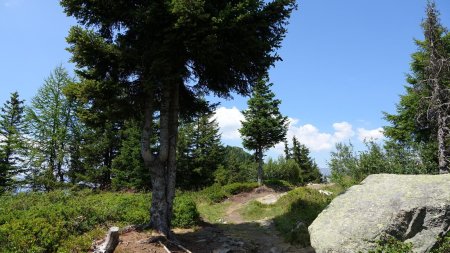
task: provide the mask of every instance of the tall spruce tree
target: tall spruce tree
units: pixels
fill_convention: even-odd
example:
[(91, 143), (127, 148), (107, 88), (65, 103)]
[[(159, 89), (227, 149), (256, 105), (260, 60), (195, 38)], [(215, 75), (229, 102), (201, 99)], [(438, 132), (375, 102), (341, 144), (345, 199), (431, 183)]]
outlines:
[(16, 176), (23, 172), (23, 164), (27, 146), (25, 139), (26, 127), (24, 113), (24, 100), (20, 100), (18, 92), (13, 92), (11, 95), (9, 100), (5, 103), (1, 109), (0, 118), (0, 194), (13, 189), (18, 186)]
[[(175, 0), (171, 1), (113, 0), (100, 1), (96, 0), (62, 0), (61, 4), (67, 14), (74, 17), (87, 29), (77, 26), (72, 28), (67, 39), (70, 45), (69, 51), (73, 54), (72, 60), (77, 64), (77, 72), (82, 81), (77, 93), (78, 98), (86, 103), (88, 108), (92, 114), (107, 106), (115, 106), (117, 115), (127, 117), (139, 114), (143, 116), (141, 120), (143, 128), (141, 145), (143, 158), (146, 166), (151, 171), (152, 189), (152, 203), (150, 213), (150, 225), (162, 234), (169, 236), (175, 190), (176, 168), (176, 153), (179, 117), (202, 109), (201, 97), (198, 93), (210, 92), (227, 98), (233, 92), (247, 95), (252, 85), (280, 57), (273, 51), (279, 47), (286, 31), (287, 20), (295, 6), (295, 0), (277, 0), (266, 2), (261, 0), (213, 1), (193, 1)], [(156, 116), (159, 122), (158, 152), (152, 152), (151, 140)], [(196, 84), (187, 84), (185, 80), (197, 80)]]
[[(170, 228), (175, 192), (176, 168), (176, 153), (179, 117), (202, 109), (201, 94), (210, 93), (224, 97), (229, 97), (231, 92), (247, 95), (252, 85), (280, 57), (273, 51), (279, 47), (286, 31), (285, 27), (287, 20), (295, 6), (295, 0), (276, 0), (269, 2), (258, 0), (214, 1), (193, 1), (175, 0), (171, 1), (115, 0), (62, 0), (61, 4), (67, 14), (74, 17), (87, 29), (77, 26), (72, 28), (67, 39), (70, 45), (69, 51), (73, 54), (72, 60), (77, 64), (77, 72), (82, 82), (77, 93), (78, 98), (86, 103), (86, 109), (94, 115), (105, 107), (110, 106), (118, 109), (117, 114), (123, 117), (139, 115), (143, 126), (141, 146), (143, 159), (147, 168), (151, 170), (152, 190), (152, 203), (150, 213), (150, 225), (164, 235), (170, 236)], [(159, 128), (158, 151), (154, 153), (151, 144), (152, 134), (155, 127)], [(187, 80), (196, 80), (195, 84), (184, 82)], [(155, 126), (154, 121), (157, 116), (159, 124)]]
[(278, 143), (284, 140), (287, 132), (288, 124), (288, 118), (282, 115), (279, 111), (280, 100), (275, 99), (275, 94), (269, 89), (273, 84), (267, 83), (267, 79), (265, 78), (257, 82), (254, 88), (252, 96), (248, 101), (248, 109), (243, 111), (245, 121), (242, 121), (242, 128), (239, 130), (242, 136), (244, 147), (250, 150), (254, 150), (258, 163), (258, 184), (261, 185), (263, 178), (263, 160), (264, 152)]
[(71, 127), (75, 112), (74, 107), (63, 93), (63, 89), (74, 81), (62, 66), (56, 68), (45, 81), (34, 98), (32, 99), (30, 107), (27, 108), (27, 121), (29, 125), (31, 140), (30, 155), (31, 159), (30, 163), (31, 169), (28, 178), (33, 189), (41, 189), (50, 190), (65, 182), (65, 178), (68, 167), (69, 154), (68, 151), (71, 138)]
[(449, 91), (450, 87), (449, 76), (450, 34), (439, 24), (437, 11), (433, 2), (429, 2), (427, 8), (427, 16), (422, 25), (426, 37), (423, 41), (415, 40), (419, 50), (412, 55), (411, 72), (407, 77), (406, 94), (402, 95), (397, 106), (396, 114), (385, 113), (385, 119), (392, 125), (384, 127), (384, 133), (388, 138), (386, 149), (393, 150), (399, 150), (399, 153), (417, 153), (420, 158), (419, 164), (426, 167), (428, 173), (437, 173), (436, 167), (445, 167), (445, 159), (441, 159), (443, 166), (439, 166), (439, 157), (449, 156), (444, 154), (448, 148), (448, 138), (442, 137), (439, 145), (439, 132), (443, 136), (448, 135), (449, 118), (445, 114), (449, 112)]

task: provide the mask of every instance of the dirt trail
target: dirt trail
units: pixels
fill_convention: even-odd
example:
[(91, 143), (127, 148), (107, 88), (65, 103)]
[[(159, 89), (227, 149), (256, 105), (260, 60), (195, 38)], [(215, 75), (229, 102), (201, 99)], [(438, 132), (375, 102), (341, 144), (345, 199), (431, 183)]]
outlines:
[(231, 203), (227, 209), (225, 215), (223, 219), (225, 223), (237, 224), (241, 224), (245, 222), (244, 218), (241, 216), (240, 212), (243, 207), (250, 202), (254, 200), (260, 201), (261, 203), (268, 204), (272, 204), (276, 202), (279, 198), (286, 193), (277, 192), (274, 190), (265, 186), (263, 186), (253, 190), (250, 192), (244, 192), (236, 195), (225, 201)]
[(274, 222), (270, 219), (266, 219), (255, 221), (246, 221), (240, 213), (242, 208), (251, 201), (255, 200), (265, 204), (273, 204), (286, 193), (284, 192), (277, 192), (270, 188), (264, 186), (255, 189), (250, 192), (238, 194), (227, 200), (232, 203), (227, 210), (223, 221), (235, 225), (223, 226), (224, 233), (227, 237), (236, 238), (246, 244), (255, 245), (255, 252), (268, 253), (288, 253), (292, 252), (305, 253), (313, 252), (313, 250), (309, 248), (302, 248), (285, 243), (283, 238), (279, 234), (275, 227)]
[[(276, 191), (270, 188), (264, 186), (254, 189), (253, 191), (238, 194), (225, 201), (232, 202), (228, 206), (222, 221), (223, 224), (213, 224), (205, 223), (198, 230), (186, 229), (178, 229), (174, 231), (180, 243), (189, 250), (194, 253), (242, 253), (246, 252), (263, 253), (312, 253), (315, 251), (311, 248), (303, 248), (285, 243), (283, 239), (278, 233), (272, 220), (267, 219), (256, 221), (246, 221), (240, 213), (242, 208), (251, 201), (256, 200), (266, 204), (273, 204), (286, 193)], [(121, 236), (122, 242), (115, 252), (118, 253), (141, 253), (145, 252), (162, 253), (166, 252), (160, 244), (157, 243), (149, 244), (144, 241), (153, 235), (146, 232), (140, 232), (132, 231)], [(171, 252), (184, 252), (169, 242), (163, 243), (168, 246)]]

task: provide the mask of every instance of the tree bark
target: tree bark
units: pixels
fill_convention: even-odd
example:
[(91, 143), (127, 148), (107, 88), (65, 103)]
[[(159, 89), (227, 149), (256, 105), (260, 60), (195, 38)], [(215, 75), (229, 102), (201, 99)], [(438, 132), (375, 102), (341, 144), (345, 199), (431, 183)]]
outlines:
[(258, 149), (257, 153), (258, 159), (258, 170), (257, 174), (258, 180), (258, 184), (260, 187), (263, 183), (263, 153), (262, 149)]
[(448, 135), (446, 132), (447, 127), (445, 118), (443, 117), (442, 112), (439, 112), (438, 117), (438, 131), (437, 135), (438, 143), (438, 159), (439, 173), (441, 174), (445, 174), (449, 173), (449, 164), (447, 151), (446, 142), (446, 137), (448, 137)]
[(164, 236), (170, 237), (171, 218), (173, 211), (173, 202), (175, 195), (176, 167), (176, 151), (178, 128), (179, 100), (179, 83), (174, 83), (162, 88), (162, 96), (160, 114), (160, 121), (159, 154), (155, 155), (151, 153), (150, 144), (153, 122), (153, 106), (150, 101), (155, 98), (150, 93), (146, 107), (141, 151), (146, 165), (150, 170), (152, 186), (152, 202), (150, 212), (150, 226)]

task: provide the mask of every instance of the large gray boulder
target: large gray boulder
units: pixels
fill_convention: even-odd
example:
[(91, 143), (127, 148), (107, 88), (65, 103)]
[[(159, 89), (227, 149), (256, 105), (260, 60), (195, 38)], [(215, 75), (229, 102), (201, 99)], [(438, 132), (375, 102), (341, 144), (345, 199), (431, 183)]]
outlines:
[(450, 228), (450, 175), (406, 175), (379, 174), (369, 176), (359, 185), (353, 186), (343, 194), (335, 198), (330, 204), (316, 219), (309, 228), (311, 243), (317, 253), (345, 253), (366, 252), (376, 247), (376, 241), (386, 235), (390, 235), (402, 241), (413, 243), (413, 252), (429, 252), (436, 243), (438, 238), (446, 234)]

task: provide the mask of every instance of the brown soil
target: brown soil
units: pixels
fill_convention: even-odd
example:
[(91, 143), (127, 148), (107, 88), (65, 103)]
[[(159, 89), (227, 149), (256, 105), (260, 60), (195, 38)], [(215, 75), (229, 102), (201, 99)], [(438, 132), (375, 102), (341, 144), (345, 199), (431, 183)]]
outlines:
[(262, 198), (269, 195), (279, 196), (281, 193), (276, 192), (272, 189), (265, 186), (261, 186), (252, 190), (251, 192), (243, 192), (233, 196), (225, 201), (231, 203), (225, 213), (225, 217), (223, 219), (225, 223), (238, 224), (244, 223), (245, 221), (239, 212), (242, 207), (249, 202), (255, 200)]
[(149, 238), (156, 238), (151, 232), (144, 232), (132, 231), (125, 233), (120, 236), (121, 241), (115, 252), (118, 253), (141, 253), (145, 252), (158, 253), (168, 253), (161, 244), (162, 243), (172, 252), (186, 252), (175, 245), (180, 244), (193, 253), (227, 253), (244, 252), (267, 253), (311, 253), (315, 251), (310, 248), (301, 248), (284, 242), (283, 238), (278, 234), (271, 219), (256, 221), (247, 221), (240, 215), (240, 210), (244, 205), (253, 200), (259, 200), (273, 202), (277, 200), (283, 194), (265, 186), (254, 189), (253, 191), (238, 194), (225, 201), (232, 202), (227, 209), (223, 218), (223, 224), (213, 224), (205, 223), (195, 229), (176, 229), (173, 231), (179, 243), (173, 243), (166, 240), (159, 242), (149, 243)]
[(133, 231), (126, 233), (120, 236), (120, 243), (114, 253), (142, 253), (146, 252), (157, 253), (167, 253), (162, 244), (168, 248), (171, 252), (175, 253), (182, 252), (187, 252), (177, 246), (177, 244), (182, 246), (194, 253), (206, 253), (212, 252), (211, 249), (220, 247), (217, 238), (223, 237), (223, 233), (220, 229), (208, 224), (203, 224), (205, 225), (197, 229), (176, 229), (173, 231), (176, 235), (178, 242), (174, 242), (163, 239), (156, 241), (158, 242), (149, 243), (150, 239), (158, 237), (150, 232), (142, 231), (141, 232)]

